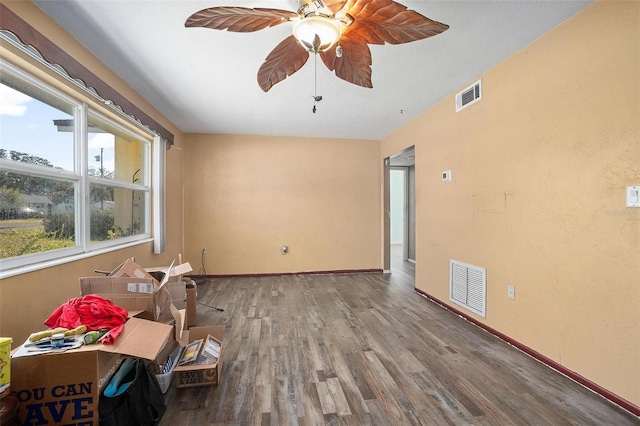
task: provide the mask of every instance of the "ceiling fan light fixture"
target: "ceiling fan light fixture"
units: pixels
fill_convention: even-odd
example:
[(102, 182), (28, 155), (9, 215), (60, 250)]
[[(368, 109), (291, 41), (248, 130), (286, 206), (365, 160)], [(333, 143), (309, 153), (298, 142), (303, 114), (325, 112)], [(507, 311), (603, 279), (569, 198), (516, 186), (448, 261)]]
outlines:
[(317, 53), (328, 50), (333, 44), (337, 42), (340, 37), (341, 33), (340, 23), (328, 17), (318, 15), (314, 16), (309, 16), (302, 19), (296, 23), (293, 29), (293, 33), (296, 38), (309, 52)]
[(434, 36), (447, 30), (449, 26), (428, 18), (393, 0), (299, 0), (297, 11), (266, 8), (252, 8), (237, 6), (222, 6), (203, 9), (189, 16), (185, 22), (185, 27), (200, 27), (244, 33), (253, 32), (287, 23), (293, 23), (293, 33), (286, 37), (268, 54), (257, 75), (258, 85), (265, 92), (297, 71), (307, 62), (310, 53), (315, 53), (315, 64), (319, 52), (326, 67), (342, 80), (361, 87), (372, 88), (372, 57), (369, 45), (402, 44)]

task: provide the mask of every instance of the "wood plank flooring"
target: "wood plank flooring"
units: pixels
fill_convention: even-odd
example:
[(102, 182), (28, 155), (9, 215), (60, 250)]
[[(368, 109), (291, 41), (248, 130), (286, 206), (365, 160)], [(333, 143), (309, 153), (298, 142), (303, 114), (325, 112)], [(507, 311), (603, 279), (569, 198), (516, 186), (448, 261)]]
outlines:
[[(413, 289), (411, 264), (405, 272), (395, 269), (393, 274), (351, 274), (212, 279), (200, 285), (198, 291), (198, 325), (225, 325), (222, 382), (218, 386), (177, 390), (172, 386), (166, 395), (168, 409), (160, 425), (515, 425), (640, 425), (639, 419), (534, 360), (468, 322), (420, 296)], [(223, 308), (223, 313), (208, 306)]]

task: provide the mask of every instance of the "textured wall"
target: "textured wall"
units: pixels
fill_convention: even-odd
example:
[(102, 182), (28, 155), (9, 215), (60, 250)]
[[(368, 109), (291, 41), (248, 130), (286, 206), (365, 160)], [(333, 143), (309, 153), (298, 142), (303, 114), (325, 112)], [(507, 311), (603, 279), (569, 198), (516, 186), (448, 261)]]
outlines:
[[(185, 170), (185, 233), (188, 259), (196, 270), (200, 265), (200, 249), (206, 246), (205, 265), (207, 274), (239, 274), (349, 270), (362, 269), (381, 269), (380, 198), (381, 184), (379, 167), (380, 143), (375, 141), (252, 136), (198, 135), (187, 134), (185, 138), (185, 163), (189, 165)], [(282, 244), (290, 247), (287, 255), (279, 254)]]
[[(640, 405), (640, 209), (625, 208), (625, 186), (640, 184), (640, 2), (597, 2), (483, 75), (483, 100), (456, 114), (453, 95), (382, 142), (383, 158), (409, 145), (416, 145), (417, 217), (417, 288), (448, 303), (448, 261), (453, 259), (487, 268), (488, 282), (487, 315), (483, 322), (633, 403)], [(440, 182), (440, 171), (452, 169), (453, 182)], [(515, 284), (515, 300), (507, 299), (507, 284)]]

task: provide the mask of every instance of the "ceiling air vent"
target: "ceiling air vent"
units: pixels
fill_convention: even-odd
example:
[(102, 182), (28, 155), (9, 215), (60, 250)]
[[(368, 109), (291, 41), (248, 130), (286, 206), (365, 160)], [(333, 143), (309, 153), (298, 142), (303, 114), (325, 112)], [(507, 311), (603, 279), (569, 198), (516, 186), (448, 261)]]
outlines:
[(462, 91), (456, 95), (456, 112), (457, 112), (478, 101), (482, 99), (481, 80), (479, 80)]

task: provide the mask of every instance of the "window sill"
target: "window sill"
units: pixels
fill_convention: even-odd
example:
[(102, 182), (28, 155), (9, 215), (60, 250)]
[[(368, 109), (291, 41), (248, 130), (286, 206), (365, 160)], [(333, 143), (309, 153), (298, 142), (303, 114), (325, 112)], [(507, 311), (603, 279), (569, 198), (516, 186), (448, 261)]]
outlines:
[(150, 243), (153, 243), (153, 238), (147, 238), (142, 240), (138, 240), (120, 245), (103, 248), (84, 253), (63, 257), (42, 262), (18, 267), (6, 270), (0, 271), (0, 279), (3, 279), (20, 275), (73, 262), (93, 257), (139, 245)]

